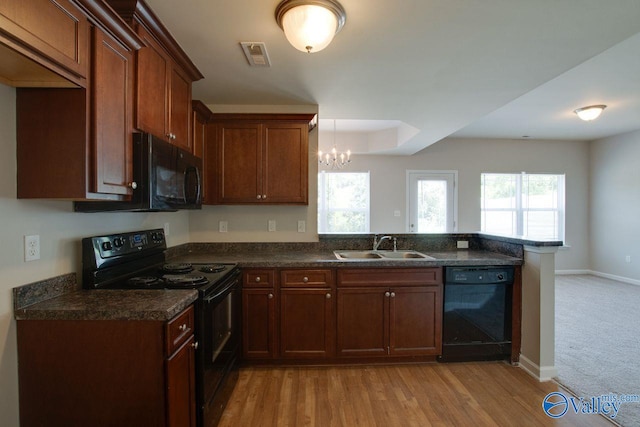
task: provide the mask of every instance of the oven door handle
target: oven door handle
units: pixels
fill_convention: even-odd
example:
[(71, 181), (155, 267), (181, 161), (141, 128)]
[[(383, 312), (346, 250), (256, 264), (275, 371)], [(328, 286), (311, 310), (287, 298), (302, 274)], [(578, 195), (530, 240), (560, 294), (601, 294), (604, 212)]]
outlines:
[(214, 302), (222, 296), (228, 293), (230, 289), (234, 287), (238, 284), (238, 280), (234, 279), (226, 286), (221, 290), (215, 294), (211, 296), (204, 298), (204, 302), (207, 304), (210, 304)]

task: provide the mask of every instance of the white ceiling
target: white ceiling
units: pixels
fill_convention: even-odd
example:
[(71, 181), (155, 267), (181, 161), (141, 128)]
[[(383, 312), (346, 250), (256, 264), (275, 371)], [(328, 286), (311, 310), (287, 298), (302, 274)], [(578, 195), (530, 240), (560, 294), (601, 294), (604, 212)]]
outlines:
[[(194, 84), (193, 97), (209, 104), (318, 104), (321, 118), (344, 120), (372, 120), (395, 121), (420, 130), (414, 137), (384, 149), (386, 153), (410, 155), (448, 136), (494, 138), (585, 139), (595, 139), (640, 128), (640, 0), (430, 0), (340, 0), (347, 13), (347, 23), (328, 48), (312, 55), (299, 52), (289, 45), (275, 21), (274, 12), (279, 0), (189, 0), (177, 3), (173, 0), (146, 0), (206, 78)], [(270, 68), (250, 68), (240, 47), (239, 41), (265, 42), (272, 64)], [(603, 103), (609, 106), (598, 121), (587, 123), (578, 120), (571, 110), (582, 106)]]

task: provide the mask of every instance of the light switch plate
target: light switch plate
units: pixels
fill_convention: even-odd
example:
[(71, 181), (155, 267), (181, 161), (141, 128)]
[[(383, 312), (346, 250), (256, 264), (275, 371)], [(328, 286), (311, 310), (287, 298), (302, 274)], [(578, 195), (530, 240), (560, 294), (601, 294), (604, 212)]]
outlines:
[(469, 242), (467, 241), (457, 241), (457, 248), (460, 249), (468, 249), (469, 247)]

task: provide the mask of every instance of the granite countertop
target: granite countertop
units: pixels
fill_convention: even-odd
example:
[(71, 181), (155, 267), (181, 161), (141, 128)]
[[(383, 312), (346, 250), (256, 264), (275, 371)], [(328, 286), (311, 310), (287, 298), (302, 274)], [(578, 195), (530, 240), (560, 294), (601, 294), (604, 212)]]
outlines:
[(484, 250), (465, 250), (434, 252), (420, 251), (434, 259), (380, 260), (338, 260), (332, 251), (261, 251), (240, 250), (238, 251), (210, 252), (196, 251), (174, 257), (171, 261), (180, 262), (203, 263), (211, 262), (224, 263), (237, 263), (242, 268), (308, 268), (365, 267), (427, 267), (450, 266), (501, 265), (522, 265), (522, 259)]
[(20, 308), (16, 309), (14, 313), (16, 320), (142, 320), (165, 321), (170, 320), (194, 302), (199, 294), (196, 290), (77, 290), (77, 291), (64, 294)]

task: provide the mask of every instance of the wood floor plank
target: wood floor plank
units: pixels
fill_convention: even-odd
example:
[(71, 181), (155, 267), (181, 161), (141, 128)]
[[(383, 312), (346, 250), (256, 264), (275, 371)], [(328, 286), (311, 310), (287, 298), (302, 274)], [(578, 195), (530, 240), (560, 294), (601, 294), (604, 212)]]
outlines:
[(555, 420), (548, 417), (542, 410), (542, 399), (553, 390), (567, 392), (552, 382), (540, 383), (521, 369), (502, 362), (472, 362), (448, 364), (431, 363), (411, 365), (307, 367), (246, 367), (241, 369), (239, 380), (220, 422), (219, 427), (256, 426), (304, 426), (319, 427), (364, 426), (368, 427), (447, 426), (479, 427), (487, 426), (613, 426), (606, 418), (595, 415), (577, 415), (569, 412), (562, 418)]

